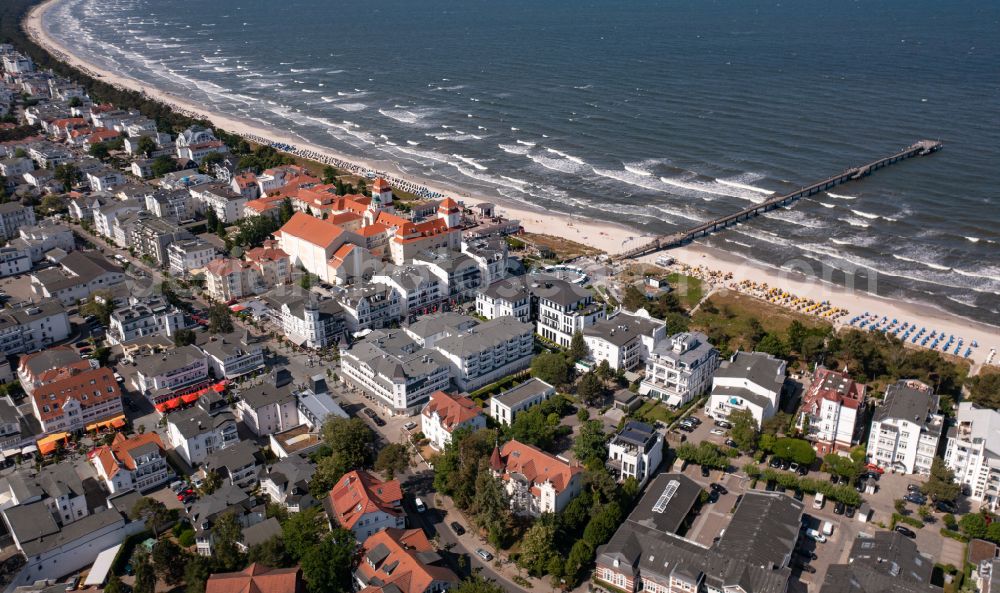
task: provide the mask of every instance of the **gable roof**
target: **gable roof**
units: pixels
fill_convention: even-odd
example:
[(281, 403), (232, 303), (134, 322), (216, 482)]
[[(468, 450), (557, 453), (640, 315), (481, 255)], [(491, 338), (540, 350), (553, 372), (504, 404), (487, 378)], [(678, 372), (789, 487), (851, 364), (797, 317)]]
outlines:
[(506, 442), (500, 449), (495, 449), (490, 463), (494, 470), (504, 472), (504, 479), (509, 479), (510, 474), (517, 473), (534, 484), (541, 484), (550, 481), (556, 493), (560, 493), (568, 487), (574, 476), (582, 472), (582, 468), (573, 466), (567, 461), (562, 460), (535, 447), (515, 440)]
[(287, 235), (324, 248), (329, 247), (343, 232), (342, 228), (302, 212), (298, 212), (274, 234), (282, 236)]
[(329, 494), (332, 509), (339, 524), (345, 528), (350, 529), (366, 514), (381, 511), (394, 516), (400, 516), (404, 513), (400, 507), (402, 496), (401, 484), (398, 480), (382, 482), (363, 470), (354, 470), (340, 478)]
[(363, 584), (362, 593), (424, 593), (433, 583), (445, 583), (456, 584), (459, 578), (449, 568), (434, 565), (441, 559), (421, 529), (406, 530), (390, 528), (368, 537), (362, 546), (363, 560), (359, 563), (355, 575), (356, 579)]
[(268, 568), (258, 563), (253, 563), (242, 571), (236, 572), (211, 574), (205, 586), (205, 593), (299, 593), (303, 588), (301, 573), (301, 569), (297, 567), (282, 569), (274, 569)]
[(431, 418), (435, 413), (438, 415), (441, 426), (450, 432), (477, 417), (483, 415), (483, 411), (469, 396), (454, 396), (442, 391), (438, 391), (431, 394), (428, 402), (422, 411), (424, 417)]

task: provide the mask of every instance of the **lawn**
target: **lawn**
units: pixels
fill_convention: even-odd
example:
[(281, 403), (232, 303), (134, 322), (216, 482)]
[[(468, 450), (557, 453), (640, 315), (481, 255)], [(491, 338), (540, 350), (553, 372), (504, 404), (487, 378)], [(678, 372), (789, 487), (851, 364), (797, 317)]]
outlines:
[(526, 243), (534, 246), (538, 248), (545, 248), (555, 254), (555, 260), (560, 261), (567, 261), (582, 256), (593, 256), (603, 253), (601, 250), (573, 241), (564, 238), (541, 234), (525, 233), (519, 237)]
[(750, 349), (751, 345), (748, 336), (752, 334), (751, 319), (759, 321), (765, 332), (786, 336), (788, 328), (792, 321), (797, 320), (808, 328), (830, 326), (828, 322), (815, 317), (791, 311), (782, 307), (753, 298), (749, 296), (731, 292), (713, 294), (692, 317), (691, 328), (709, 333), (722, 331), (732, 338), (729, 344), (729, 349), (734, 351), (738, 348)]
[(650, 423), (660, 421), (666, 424), (670, 424), (675, 416), (675, 413), (667, 406), (658, 400), (650, 398), (646, 400), (643, 405), (633, 414), (638, 418)]
[(672, 273), (667, 276), (667, 280), (682, 305), (690, 311), (701, 301), (705, 294), (704, 285), (701, 279), (678, 273)]

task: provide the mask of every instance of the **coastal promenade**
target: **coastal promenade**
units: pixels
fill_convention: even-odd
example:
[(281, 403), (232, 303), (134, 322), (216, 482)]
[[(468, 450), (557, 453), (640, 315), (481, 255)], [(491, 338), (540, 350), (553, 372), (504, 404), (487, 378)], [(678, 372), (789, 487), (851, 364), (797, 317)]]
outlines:
[(684, 245), (699, 237), (707, 235), (748, 220), (766, 212), (786, 206), (801, 198), (811, 196), (830, 189), (841, 184), (860, 179), (879, 169), (912, 157), (930, 154), (941, 149), (944, 144), (931, 140), (922, 140), (893, 154), (857, 167), (848, 169), (838, 174), (785, 194), (773, 197), (734, 213), (716, 218), (688, 229), (667, 235), (660, 236), (647, 243), (620, 253), (615, 258), (620, 260), (637, 258), (661, 250)]

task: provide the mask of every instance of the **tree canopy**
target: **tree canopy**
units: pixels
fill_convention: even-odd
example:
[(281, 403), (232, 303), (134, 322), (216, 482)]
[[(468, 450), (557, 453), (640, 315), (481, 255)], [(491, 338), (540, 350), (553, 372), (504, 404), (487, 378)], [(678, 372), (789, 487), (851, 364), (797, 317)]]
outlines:
[(531, 372), (532, 376), (540, 379), (552, 385), (561, 385), (569, 382), (570, 368), (564, 356), (558, 353), (543, 352), (533, 359), (531, 365)]

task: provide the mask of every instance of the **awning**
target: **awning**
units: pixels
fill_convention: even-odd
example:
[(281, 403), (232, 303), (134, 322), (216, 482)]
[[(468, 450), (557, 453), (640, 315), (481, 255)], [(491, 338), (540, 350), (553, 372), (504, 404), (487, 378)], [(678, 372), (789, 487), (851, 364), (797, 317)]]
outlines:
[(86, 426), (87, 431), (111, 427), (120, 428), (125, 426), (125, 414), (121, 414), (117, 416), (106, 420), (93, 423)]
[(111, 568), (118, 553), (123, 544), (118, 544), (99, 553), (96, 558), (84, 582), (84, 586), (102, 586), (107, 578)]
[(36, 445), (29, 445), (21, 449), (21, 455), (31, 455), (39, 450)]
[(21, 453), (21, 449), (17, 448), (12, 449), (4, 449), (2, 452), (3, 456), (8, 458), (16, 456)]
[(186, 404), (190, 404), (198, 400), (201, 395), (204, 391), (199, 391), (194, 393), (188, 394), (181, 396), (181, 400)]
[(69, 434), (65, 432), (57, 432), (42, 438), (37, 441), (37, 450), (41, 452), (44, 455), (48, 455), (56, 451), (58, 443), (62, 442), (65, 444), (68, 440)]

